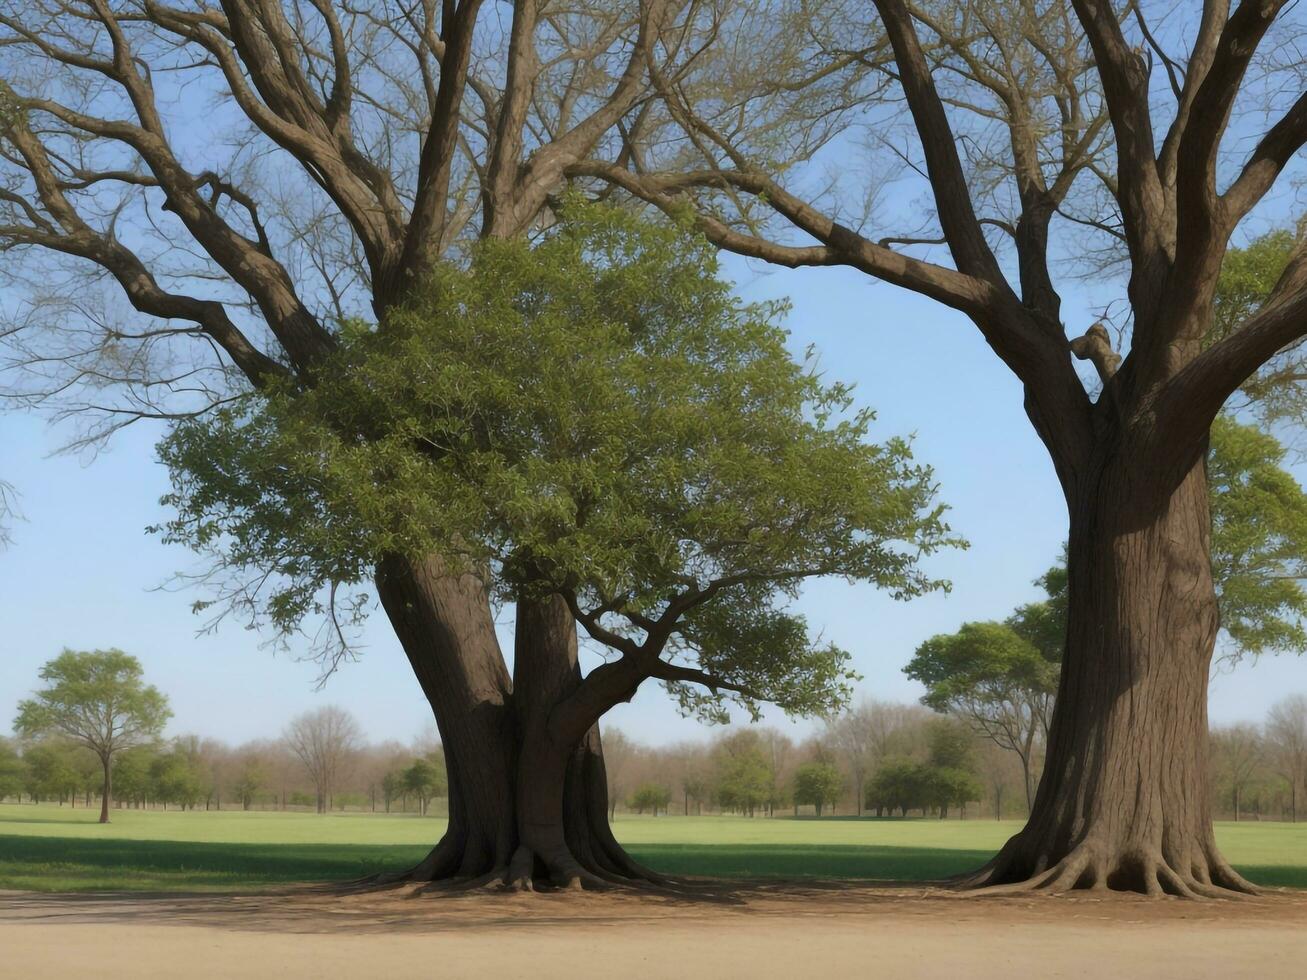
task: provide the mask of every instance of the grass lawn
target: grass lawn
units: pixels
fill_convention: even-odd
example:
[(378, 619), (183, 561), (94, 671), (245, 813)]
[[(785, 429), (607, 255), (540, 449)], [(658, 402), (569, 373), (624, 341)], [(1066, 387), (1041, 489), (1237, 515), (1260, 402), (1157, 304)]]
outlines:
[[(51, 891), (113, 889), (158, 890), (233, 890), (303, 881), (346, 879), (414, 864), (438, 837), (443, 821), (411, 815), (333, 814), (222, 811), (194, 813), (115, 811), (107, 828), (96, 824), (97, 810), (0, 804), (0, 888)], [(1018, 822), (910, 820), (619, 816), (615, 832), (638, 860), (666, 873), (720, 876), (833, 877), (925, 881), (981, 865), (1020, 826)], [(1216, 834), (1227, 856), (1241, 872), (1257, 883), (1307, 888), (1307, 824), (1219, 823)]]

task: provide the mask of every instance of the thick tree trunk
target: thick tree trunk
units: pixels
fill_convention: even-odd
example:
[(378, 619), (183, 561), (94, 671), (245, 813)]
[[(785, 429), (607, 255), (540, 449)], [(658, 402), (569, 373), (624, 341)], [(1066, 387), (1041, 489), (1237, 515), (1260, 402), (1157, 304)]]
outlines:
[(1091, 887), (1190, 896), (1253, 890), (1222, 858), (1215, 843), (1209, 806), (1207, 754), (1207, 685), (1219, 617), (1209, 558), (1210, 523), (1205, 469), (1201, 455), (1175, 487), (1158, 487), (1152, 460), (1138, 460), (1138, 453), (1118, 453), (1105, 459), (1094, 482), (1073, 502), (1069, 551), (1069, 611), (1067, 644), (1044, 770), (1028, 823), (969, 884), (1066, 889)]
[(592, 728), (568, 746), (549, 735), (549, 711), (579, 683), (575, 628), (566, 606), (559, 600), (519, 604), (515, 657), (516, 684), (511, 683), (496, 636), (486, 589), (475, 575), (451, 576), (440, 563), (390, 559), (377, 571), (378, 594), (434, 713), (445, 753), (449, 786), (449, 821), (446, 833), (426, 859), (399, 879), (468, 885), (497, 883), (562, 887), (656, 878), (630, 860), (612, 835), (607, 818), (607, 787), (598, 728)]

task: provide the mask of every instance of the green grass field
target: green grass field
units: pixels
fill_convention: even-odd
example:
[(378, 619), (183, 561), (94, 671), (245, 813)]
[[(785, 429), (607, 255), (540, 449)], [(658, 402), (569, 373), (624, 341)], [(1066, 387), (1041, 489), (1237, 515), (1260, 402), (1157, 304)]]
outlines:
[[(234, 890), (297, 882), (351, 879), (379, 870), (400, 869), (416, 862), (439, 835), (442, 820), (408, 815), (200, 812), (195, 813), (115, 811), (107, 828), (94, 823), (98, 812), (46, 806), (0, 805), (0, 888), (50, 891), (121, 890)], [(614, 831), (638, 860), (669, 874), (729, 877), (810, 877), (926, 881), (966, 870), (984, 862), (1019, 826), (1018, 822), (848, 819), (674, 817), (618, 817)], [(1307, 824), (1218, 824), (1217, 835), (1226, 855), (1242, 873), (1260, 884), (1307, 888)]]

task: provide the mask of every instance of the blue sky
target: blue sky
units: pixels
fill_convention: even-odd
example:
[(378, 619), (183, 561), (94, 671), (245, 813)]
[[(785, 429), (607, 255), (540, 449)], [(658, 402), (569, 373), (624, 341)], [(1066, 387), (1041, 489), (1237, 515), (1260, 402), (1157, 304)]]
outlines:
[[(363, 659), (345, 667), (317, 692), (318, 666), (264, 648), (265, 638), (232, 621), (212, 636), (195, 636), (201, 621), (188, 608), (199, 593), (160, 591), (173, 573), (197, 567), (193, 556), (143, 532), (167, 515), (158, 503), (167, 477), (153, 459), (153, 445), (162, 431), (144, 423), (122, 432), (94, 462), (52, 454), (69, 436), (34, 415), (0, 414), (0, 474), (18, 488), (26, 521), (15, 526), (14, 545), (0, 557), (0, 731), (6, 729), (17, 700), (35, 686), (38, 667), (62, 648), (120, 647), (140, 657), (150, 680), (170, 695), (176, 716), (169, 731), (217, 736), (233, 742), (279, 734), (289, 716), (320, 704), (337, 703), (354, 712), (374, 739), (409, 739), (429, 725), (429, 713), (397, 645), (380, 614), (368, 625)], [(918, 642), (967, 620), (1002, 616), (1016, 604), (1038, 597), (1032, 580), (1054, 561), (1065, 537), (1065, 513), (1050, 464), (1023, 414), (1020, 389), (973, 328), (957, 314), (853, 272), (837, 270), (771, 271), (732, 260), (726, 268), (749, 298), (788, 295), (795, 301), (790, 321), (796, 353), (815, 344), (827, 375), (857, 384), (858, 399), (878, 410), (877, 437), (915, 433), (918, 457), (934, 465), (956, 529), (970, 539), (971, 549), (938, 557), (930, 567), (954, 583), (953, 593), (898, 604), (868, 588), (821, 581), (808, 587), (799, 605), (823, 636), (851, 650), (867, 696), (907, 701), (922, 692), (900, 672)], [(1211, 706), (1214, 722), (1260, 721), (1271, 703), (1293, 691), (1307, 691), (1307, 659), (1281, 656), (1243, 665), (1214, 679)], [(656, 685), (648, 685), (631, 704), (617, 708), (607, 722), (648, 743), (663, 743), (702, 736), (703, 728), (680, 717)], [(1095, 318), (1088, 297), (1069, 295), (1064, 315), (1077, 335)], [(801, 736), (809, 726), (801, 721), (791, 730)], [(775, 712), (767, 720), (791, 727)]]

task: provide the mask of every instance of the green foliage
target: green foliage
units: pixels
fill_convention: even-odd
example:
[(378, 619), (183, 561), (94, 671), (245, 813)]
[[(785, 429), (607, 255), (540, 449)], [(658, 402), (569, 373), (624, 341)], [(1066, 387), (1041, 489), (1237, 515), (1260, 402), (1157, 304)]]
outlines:
[(18, 753), (15, 747), (8, 739), (0, 738), (0, 800), (16, 796), (25, 791), (27, 780), (27, 768), (23, 759)]
[(1020, 638), (1035, 648), (1046, 663), (1060, 665), (1064, 650), (1068, 597), (1068, 576), (1065, 551), (1060, 562), (1045, 572), (1034, 582), (1046, 593), (1047, 599), (1019, 606), (1006, 621), (1006, 625)]
[(922, 801), (926, 807), (936, 809), (943, 819), (951, 806), (963, 806), (970, 802), (980, 800), (984, 794), (983, 787), (973, 773), (962, 769), (944, 768), (932, 766), (925, 771), (922, 786)]
[(752, 815), (757, 808), (765, 806), (775, 793), (773, 776), (756, 732), (745, 730), (722, 740), (714, 749), (715, 798), (720, 808), (742, 812)]
[[(1046, 652), (1024, 637), (1011, 623), (981, 622), (964, 624), (955, 634), (943, 634), (930, 638), (919, 647), (904, 671), (909, 677), (922, 683), (928, 690), (921, 702), (938, 711), (954, 711), (970, 717), (996, 721), (1014, 713), (1030, 711), (1031, 701), (1056, 694), (1061, 647), (1050, 647), (1058, 653), (1056, 661), (1047, 659)], [(1043, 630), (1048, 625), (1043, 620), (1052, 618), (1041, 611), (1039, 629)], [(1028, 617), (1033, 605), (1024, 608)], [(1057, 633), (1065, 632), (1064, 621)]]
[(963, 725), (948, 719), (936, 719), (929, 724), (927, 730), (928, 761), (931, 766), (967, 772), (973, 772), (976, 766), (975, 747), (971, 734)]
[(1300, 583), (1307, 572), (1307, 496), (1294, 477), (1282, 468), (1286, 451), (1275, 438), (1257, 428), (1221, 415), (1212, 426), (1208, 471), (1213, 523), (1211, 556), (1220, 602), (1222, 627), (1232, 642), (1235, 654), (1304, 650), (1307, 644), (1303, 620), (1307, 613), (1307, 594)]
[(666, 810), (670, 803), (672, 796), (671, 789), (664, 785), (655, 783), (646, 783), (637, 788), (628, 803), (629, 807), (642, 815), (647, 809), (656, 816), (659, 810)]
[(389, 812), (391, 803), (402, 796), (406, 792), (403, 771), (399, 770), (390, 770), (383, 776), (381, 785), (385, 810)]
[(869, 808), (906, 814), (908, 810), (938, 811), (942, 818), (951, 806), (959, 806), (981, 798), (984, 791), (975, 775), (974, 747), (969, 733), (962, 725), (942, 719), (930, 725), (928, 733), (928, 759), (924, 761), (902, 758), (886, 760), (875, 773), (866, 790), (866, 804)]
[(919, 570), (919, 557), (956, 542), (943, 522), (930, 469), (916, 464), (905, 440), (870, 443), (871, 411), (854, 409), (847, 387), (828, 383), (786, 351), (781, 304), (743, 304), (719, 276), (715, 250), (703, 239), (675, 225), (649, 223), (618, 210), (572, 203), (562, 224), (539, 243), (489, 240), (476, 245), (467, 268), (443, 266), (377, 329), (353, 323), (311, 388), (254, 396), (207, 419), (179, 424), (159, 450), (174, 480), (167, 539), (216, 553), (222, 568), (273, 575), (266, 605), (237, 588), (233, 594), (287, 632), (328, 609), (339, 588), (366, 582), (380, 556), (440, 554), (452, 567), (488, 569), (500, 599), (551, 592), (570, 594), (582, 610), (603, 610), (613, 635), (636, 635), (664, 614), (680, 624), (666, 652), (695, 662), (722, 683), (703, 694), (674, 686), (683, 708), (720, 721), (728, 698), (753, 709), (763, 699), (804, 714), (846, 701), (853, 677), (844, 651), (811, 642), (804, 621), (785, 610), (802, 578), (821, 574), (869, 582), (902, 599), (944, 586)]
[(953, 768), (906, 759), (887, 760), (876, 772), (866, 790), (866, 806), (870, 809), (906, 813), (910, 810), (937, 811), (944, 817), (951, 806), (960, 805), (979, 799), (983, 796), (983, 789), (973, 773), (965, 769)]
[[(965, 623), (956, 633), (936, 635), (919, 646), (904, 672), (927, 687), (922, 702), (936, 711), (964, 718), (971, 728), (1004, 749), (1016, 752), (1022, 760), (1027, 798), (1033, 794), (1032, 763), (1034, 745), (1041, 734), (1045, 735), (1057, 689), (1066, 628), (1067, 602), (1067, 577), (1065, 567), (1054, 567), (1038, 580), (1050, 598), (1018, 608), (1006, 622)], [(931, 726), (932, 753), (938, 753), (937, 739), (944, 739), (949, 729)], [(952, 769), (970, 769), (953, 758), (935, 760), (935, 765)], [(952, 726), (958, 743), (967, 736)]]
[(151, 768), (158, 755), (158, 747), (153, 745), (142, 745), (127, 749), (119, 753), (113, 765), (113, 793), (119, 799), (137, 803), (144, 803), (154, 797), (154, 787), (151, 775)]
[(29, 795), (39, 800), (60, 800), (77, 792), (80, 783), (75, 748), (69, 744), (53, 740), (45, 740), (25, 747), (23, 758), (25, 765), (24, 788)]
[(230, 788), (232, 793), (245, 810), (252, 806), (259, 794), (267, 785), (269, 778), (267, 767), (261, 760), (253, 758), (244, 759), (237, 775)]
[(150, 798), (162, 803), (184, 807), (192, 807), (203, 798), (201, 776), (190, 757), (184, 752), (175, 748), (152, 759), (149, 769)]
[(403, 790), (415, 795), (419, 801), (421, 811), (424, 815), (431, 798), (444, 795), (447, 791), (447, 781), (443, 759), (435, 760), (424, 758), (418, 758), (400, 774), (400, 780)]
[(106, 765), (115, 752), (156, 738), (171, 715), (166, 699), (155, 687), (143, 685), (141, 663), (129, 655), (114, 649), (103, 651), (81, 652), (66, 650), (43, 666), (39, 674), (46, 687), (19, 703), (15, 729), (20, 735), (31, 738), (53, 735), (71, 739), (91, 749)]
[(898, 758), (884, 761), (877, 769), (867, 785), (865, 805), (872, 810), (906, 813), (909, 808), (921, 806), (923, 765), (910, 759)]
[[(1211, 345), (1239, 330), (1267, 299), (1287, 266), (1300, 235), (1307, 231), (1307, 226), (1300, 226), (1298, 233), (1283, 229), (1266, 234), (1242, 248), (1230, 248), (1223, 261), (1213, 308), (1213, 321), (1204, 341)], [(1307, 372), (1301, 344), (1284, 349), (1241, 386), (1245, 403), (1264, 423), (1300, 422), (1307, 417), (1307, 392), (1301, 383)]]
[(835, 766), (824, 762), (810, 762), (797, 767), (794, 778), (793, 799), (796, 804), (814, 806), (817, 816), (821, 816), (824, 806), (837, 804), (843, 792), (844, 786), (843, 776)]

